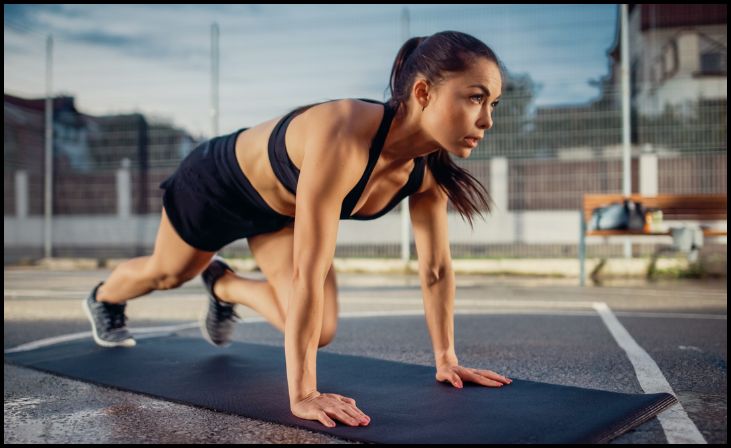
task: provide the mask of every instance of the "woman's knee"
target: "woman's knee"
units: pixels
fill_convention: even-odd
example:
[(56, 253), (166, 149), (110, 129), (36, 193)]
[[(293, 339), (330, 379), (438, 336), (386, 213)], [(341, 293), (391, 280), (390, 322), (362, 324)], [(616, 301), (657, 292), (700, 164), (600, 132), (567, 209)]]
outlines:
[(153, 280), (156, 290), (165, 290), (174, 289), (180, 286), (189, 280), (179, 275), (173, 274), (169, 274), (161, 273), (153, 276)]
[(331, 343), (335, 337), (338, 321), (338, 304), (337, 289), (334, 284), (325, 288), (325, 301), (323, 313), (323, 322), (319, 344), (319, 348), (325, 346)]
[(327, 328), (323, 326), (320, 337), (318, 345), (320, 348), (328, 345), (334, 340), (336, 332), (336, 326), (332, 326), (331, 328)]
[(189, 271), (185, 272), (178, 272), (161, 269), (155, 269), (153, 268), (148, 270), (148, 278), (150, 278), (156, 290), (166, 290), (178, 288), (196, 276), (198, 272)]
[(182, 259), (180, 257), (173, 262), (163, 259), (155, 254), (150, 257), (146, 265), (145, 274), (157, 290), (163, 290), (174, 289), (194, 278), (204, 270), (210, 262), (212, 255), (202, 253), (195, 256)]

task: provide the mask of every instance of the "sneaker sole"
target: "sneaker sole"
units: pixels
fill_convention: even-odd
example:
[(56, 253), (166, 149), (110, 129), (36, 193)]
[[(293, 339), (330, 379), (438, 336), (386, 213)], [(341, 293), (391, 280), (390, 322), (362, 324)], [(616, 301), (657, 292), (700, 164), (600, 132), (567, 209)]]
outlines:
[(96, 327), (95, 322), (92, 316), (91, 310), (89, 309), (87, 299), (82, 300), (82, 306), (92, 326), (92, 334), (93, 338), (97, 345), (108, 348), (115, 347), (132, 347), (136, 345), (136, 341), (134, 339), (130, 338), (120, 342), (111, 342), (100, 339), (97, 335)]

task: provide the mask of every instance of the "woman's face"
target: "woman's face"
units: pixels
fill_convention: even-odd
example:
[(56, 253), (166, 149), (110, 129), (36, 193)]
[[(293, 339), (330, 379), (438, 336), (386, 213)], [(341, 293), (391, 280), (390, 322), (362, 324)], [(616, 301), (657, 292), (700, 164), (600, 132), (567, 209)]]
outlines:
[[(502, 93), (502, 81), (498, 65), (484, 58), (478, 58), (467, 71), (449, 76), (441, 83), (429, 90), (429, 99), (428, 104), (422, 114), (422, 126), (443, 149), (460, 158), (467, 158), (493, 124), (493, 112)], [(477, 140), (469, 140), (473, 136)]]

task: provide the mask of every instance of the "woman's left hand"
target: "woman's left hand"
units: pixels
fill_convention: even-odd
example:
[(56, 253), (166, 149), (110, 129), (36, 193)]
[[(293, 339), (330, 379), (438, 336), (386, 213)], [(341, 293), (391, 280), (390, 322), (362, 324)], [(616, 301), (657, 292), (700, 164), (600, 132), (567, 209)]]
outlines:
[(458, 388), (463, 388), (463, 381), (468, 382), (472, 382), (489, 387), (501, 387), (505, 384), (509, 384), (513, 381), (490, 370), (482, 370), (464, 367), (456, 365), (446, 365), (437, 367), (436, 380), (442, 382), (448, 381)]

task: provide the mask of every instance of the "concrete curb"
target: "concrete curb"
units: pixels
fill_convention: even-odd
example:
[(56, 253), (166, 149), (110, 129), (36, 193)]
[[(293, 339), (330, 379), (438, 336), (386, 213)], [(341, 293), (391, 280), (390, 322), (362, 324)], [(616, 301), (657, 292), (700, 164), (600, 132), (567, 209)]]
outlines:
[[(454, 273), (466, 275), (494, 275), (569, 278), (579, 278), (579, 262), (575, 259), (454, 259), (453, 264)], [(337, 273), (390, 274), (418, 274), (418, 261), (412, 260), (405, 264), (399, 260), (391, 259), (355, 258), (336, 258), (334, 262)], [(602, 278), (641, 278), (646, 277), (651, 260), (645, 258), (619, 259), (612, 258), (605, 261), (598, 275)], [(36, 264), (37, 268), (55, 270), (84, 270), (103, 268), (112, 269), (127, 259), (113, 259), (101, 260), (89, 258), (54, 258), (41, 260)], [(684, 256), (658, 258), (655, 268), (656, 272), (683, 272), (694, 269)], [(238, 271), (246, 272), (257, 271), (258, 267), (253, 259), (231, 259), (226, 261)], [(725, 275), (727, 261), (725, 259), (703, 264), (705, 272), (715, 275)], [(585, 270), (588, 278), (603, 260), (598, 258), (586, 259)]]

